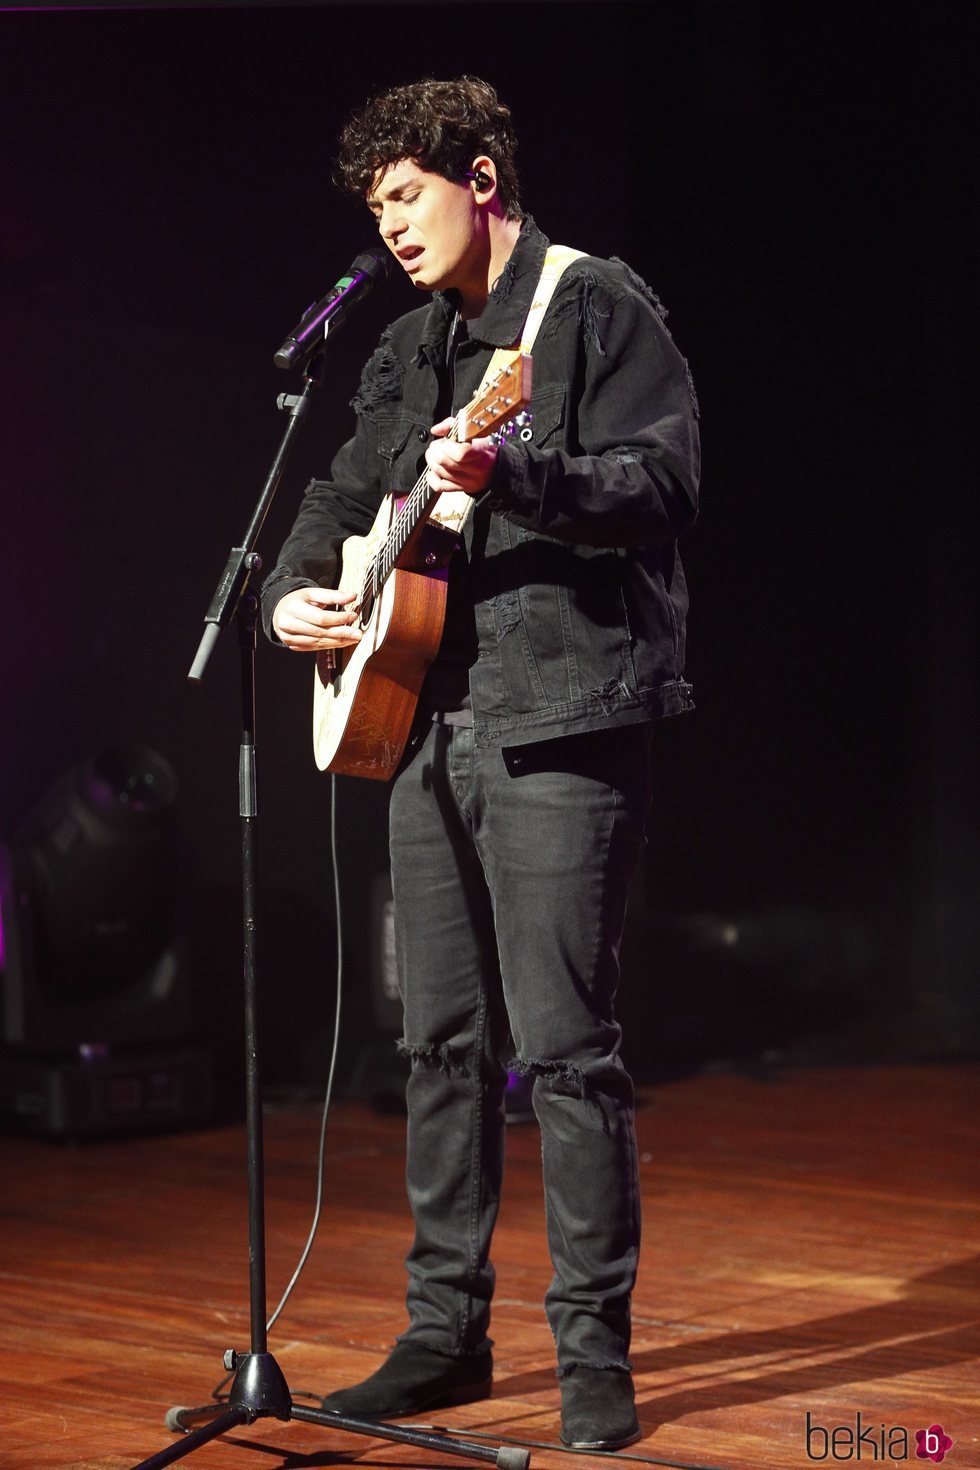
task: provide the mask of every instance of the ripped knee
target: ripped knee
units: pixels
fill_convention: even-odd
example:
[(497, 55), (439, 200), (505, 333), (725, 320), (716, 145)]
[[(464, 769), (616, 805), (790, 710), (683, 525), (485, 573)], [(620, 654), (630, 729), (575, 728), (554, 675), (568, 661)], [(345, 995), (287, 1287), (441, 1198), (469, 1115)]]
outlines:
[(564, 1059), (543, 1059), (518, 1056), (507, 1065), (512, 1073), (532, 1079), (536, 1086), (541, 1083), (553, 1099), (569, 1098), (591, 1104), (590, 1111), (603, 1120), (603, 1126), (609, 1127), (620, 1114), (631, 1111), (633, 1106), (633, 1090), (628, 1074), (615, 1059), (601, 1058), (586, 1062), (584, 1066)]
[(447, 1044), (424, 1043), (416, 1044), (400, 1039), (396, 1044), (398, 1053), (407, 1059), (413, 1068), (437, 1070), (448, 1076), (468, 1076), (465, 1056), (462, 1051)]
[(509, 1064), (509, 1070), (519, 1076), (534, 1080), (543, 1079), (557, 1085), (557, 1089), (582, 1098), (594, 1095), (585, 1072), (582, 1068), (568, 1061), (516, 1057)]

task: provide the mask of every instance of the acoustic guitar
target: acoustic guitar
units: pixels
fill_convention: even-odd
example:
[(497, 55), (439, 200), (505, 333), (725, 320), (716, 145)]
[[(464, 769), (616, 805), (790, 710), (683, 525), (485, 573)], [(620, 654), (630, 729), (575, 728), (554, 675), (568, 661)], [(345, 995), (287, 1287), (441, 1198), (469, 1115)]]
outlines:
[[(313, 735), (316, 764), (322, 770), (386, 781), (395, 773), (407, 742), (423, 680), (439, 649), (444, 624), (449, 561), (460, 540), (452, 525), (464, 516), (445, 515), (446, 525), (430, 518), (440, 495), (430, 489), (425, 471), (406, 497), (386, 496), (368, 535), (347, 537), (342, 548), (339, 590), (357, 592), (353, 606), (362, 635), (356, 646), (317, 653), (314, 686)], [(526, 420), (531, 393), (531, 357), (517, 352), (456, 417), (450, 437), (463, 443), (480, 436), (504, 437)]]

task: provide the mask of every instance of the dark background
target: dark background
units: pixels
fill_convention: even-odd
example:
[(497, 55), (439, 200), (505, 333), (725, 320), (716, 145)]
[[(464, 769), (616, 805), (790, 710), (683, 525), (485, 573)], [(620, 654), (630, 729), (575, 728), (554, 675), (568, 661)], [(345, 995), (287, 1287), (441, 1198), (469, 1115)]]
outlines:
[[(275, 396), (297, 384), (271, 364), (284, 334), (371, 239), (370, 220), (328, 182), (334, 140), (347, 115), (374, 89), (428, 75), (483, 74), (514, 109), (524, 203), (552, 239), (629, 260), (662, 297), (699, 389), (704, 455), (702, 518), (683, 546), (692, 596), (688, 662), (698, 713), (662, 727), (654, 750), (655, 804), (623, 959), (627, 1052), (638, 1073), (716, 1062), (942, 1056), (976, 1046), (978, 824), (976, 575), (977, 10), (936, 4), (902, 18), (862, 5), (691, 3), (329, 5), (33, 11), (1, 15), (3, 368), (0, 839), (8, 839), (63, 769), (106, 744), (142, 740), (175, 766), (191, 918), (191, 978), (200, 1034), (214, 1050), (223, 1087), (236, 1086), (241, 1001), (237, 791), (238, 667), (233, 635), (223, 638), (200, 688), (185, 682), (227, 549), (242, 536), (284, 425)], [(321, 1075), (333, 1001), (334, 939), (329, 851), (329, 783), (311, 762), (309, 667), (263, 643), (258, 651), (262, 902), (268, 1079), (278, 1085), (313, 1083)], [(369, 951), (374, 886), (385, 868), (385, 789), (341, 779), (337, 817), (349, 980), (344, 1071), (372, 1040)], [(382, 325), (417, 300), (401, 278), (372, 295), (332, 350), (325, 384), (259, 544), (270, 568), (310, 473), (322, 473), (353, 423), (347, 401)]]

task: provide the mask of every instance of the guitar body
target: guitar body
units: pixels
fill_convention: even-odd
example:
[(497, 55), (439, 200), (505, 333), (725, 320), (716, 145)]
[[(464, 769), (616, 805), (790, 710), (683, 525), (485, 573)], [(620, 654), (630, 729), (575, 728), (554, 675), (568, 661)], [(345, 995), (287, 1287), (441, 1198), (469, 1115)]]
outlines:
[[(362, 631), (361, 641), (351, 648), (320, 652), (316, 657), (313, 730), (315, 760), (319, 769), (387, 781), (398, 767), (409, 736), (423, 680), (438, 652), (444, 626), (449, 563), (471, 504), (461, 491), (440, 497), (429, 488), (425, 472), (403, 501), (387, 496), (368, 535), (347, 538), (342, 549), (339, 591), (353, 593)], [(454, 434), (458, 442), (515, 429), (531, 397), (531, 358), (518, 352), (501, 352), (502, 366), (455, 419)]]
[[(447, 586), (446, 564), (457, 543), (452, 534), (424, 523), (419, 526), (385, 583), (366, 623), (360, 643), (350, 649), (317, 654), (314, 685), (314, 753), (318, 769), (387, 781), (395, 772), (407, 742), (423, 680), (439, 649), (444, 623)], [(388, 496), (367, 536), (347, 538), (343, 547), (339, 591), (361, 591), (368, 566), (387, 536), (396, 511), (394, 497)]]

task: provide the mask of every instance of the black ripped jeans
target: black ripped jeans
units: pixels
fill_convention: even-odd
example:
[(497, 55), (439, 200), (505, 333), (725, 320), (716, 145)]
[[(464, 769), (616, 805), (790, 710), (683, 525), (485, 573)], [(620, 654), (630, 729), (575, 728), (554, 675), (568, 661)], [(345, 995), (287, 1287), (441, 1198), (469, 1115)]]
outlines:
[(405, 1012), (404, 1049), (413, 1061), (408, 1086), (407, 1186), (416, 1229), (408, 1260), (408, 1339), (452, 1355), (485, 1351), (494, 1281), (489, 1249), (500, 1196), (504, 1145), (504, 1090), (508, 1069), (533, 1076), (533, 1103), (541, 1133), (548, 1239), (554, 1273), (545, 1301), (562, 1374), (576, 1364), (626, 1367), (640, 1228), (632, 1084), (618, 1055), (621, 1034), (613, 1012), (627, 895), (641, 850), (649, 795), (647, 727), (633, 726), (502, 750), (475, 749), (472, 730), (432, 723), (416, 736), (394, 784), (391, 805), (391, 853), (399, 976)]

